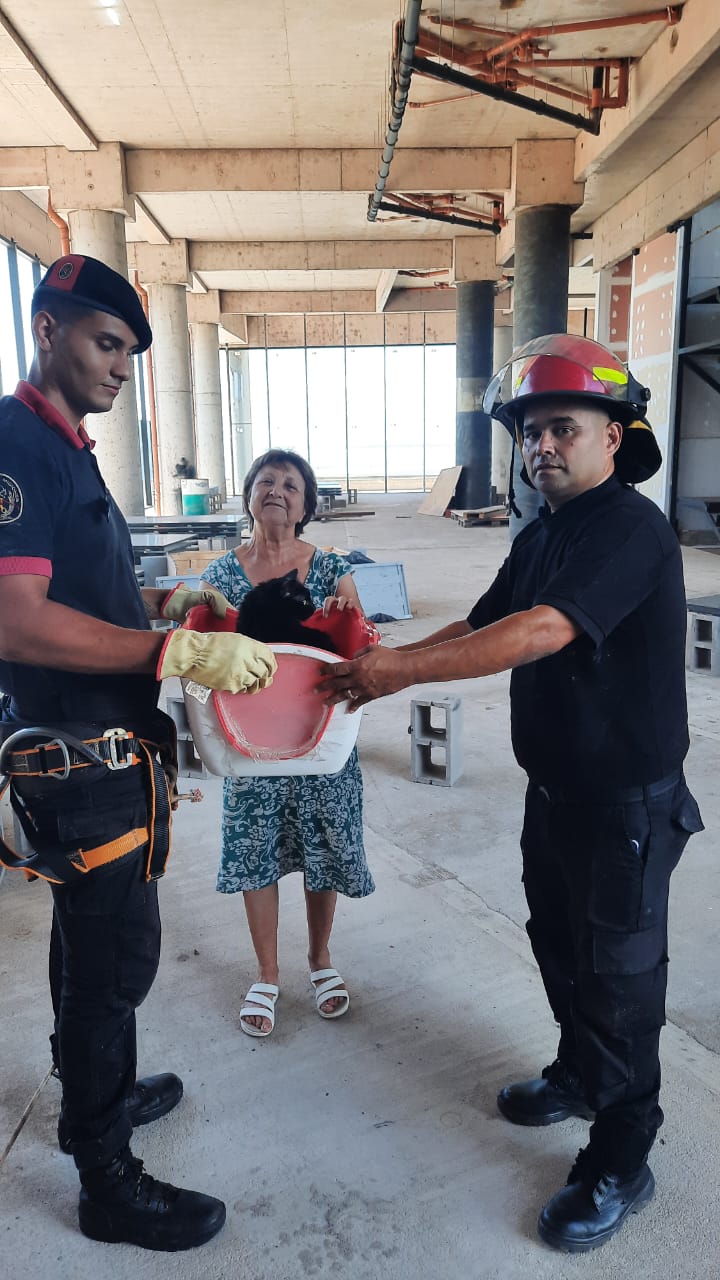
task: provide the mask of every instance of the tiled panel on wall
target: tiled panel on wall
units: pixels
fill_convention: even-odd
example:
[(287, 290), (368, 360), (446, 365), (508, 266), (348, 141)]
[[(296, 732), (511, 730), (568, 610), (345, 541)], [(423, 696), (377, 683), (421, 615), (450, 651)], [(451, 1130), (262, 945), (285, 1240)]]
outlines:
[[(627, 257), (612, 268), (606, 268), (601, 273), (598, 295), (598, 306), (594, 332), (597, 340), (615, 352), (621, 361), (627, 362), (632, 280), (632, 257)], [(588, 329), (588, 335), (594, 330)]]
[(648, 414), (663, 455), (663, 466), (658, 474), (642, 486), (642, 490), (663, 508), (667, 508), (672, 418), (674, 410), (676, 323), (676, 296), (678, 272), (677, 235), (668, 232), (641, 248), (633, 258), (633, 276), (630, 315), (630, 338), (629, 363), (635, 377), (651, 390)]

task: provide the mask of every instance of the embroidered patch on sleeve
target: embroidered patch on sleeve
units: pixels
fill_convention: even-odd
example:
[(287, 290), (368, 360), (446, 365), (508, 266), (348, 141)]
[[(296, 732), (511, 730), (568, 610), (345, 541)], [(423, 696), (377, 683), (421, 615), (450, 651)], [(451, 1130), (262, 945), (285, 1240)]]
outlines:
[(16, 481), (9, 475), (0, 472), (0, 524), (10, 523), (19, 519), (22, 513), (24, 503), (22, 490)]

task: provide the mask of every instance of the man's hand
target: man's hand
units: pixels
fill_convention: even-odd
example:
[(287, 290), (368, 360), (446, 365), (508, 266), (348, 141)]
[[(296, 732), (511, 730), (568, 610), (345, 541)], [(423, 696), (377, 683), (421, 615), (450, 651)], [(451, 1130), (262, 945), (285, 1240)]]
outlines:
[(348, 700), (350, 712), (357, 710), (371, 700), (391, 694), (416, 682), (410, 655), (403, 655), (392, 649), (371, 646), (352, 661), (323, 666), (323, 677), (317, 688), (323, 694), (328, 705)]
[(269, 646), (237, 633), (203, 633), (190, 630), (179, 629), (171, 632), (161, 651), (156, 674), (158, 679), (177, 676), (193, 680), (200, 684), (215, 690), (255, 693), (270, 685), (278, 664)]
[(176, 587), (171, 590), (162, 602), (159, 611), (161, 617), (180, 623), (184, 621), (190, 609), (198, 605), (208, 605), (217, 617), (224, 618), (230, 605), (228, 600), (216, 589), (208, 585), (202, 585), (200, 589), (191, 588), (180, 582)]

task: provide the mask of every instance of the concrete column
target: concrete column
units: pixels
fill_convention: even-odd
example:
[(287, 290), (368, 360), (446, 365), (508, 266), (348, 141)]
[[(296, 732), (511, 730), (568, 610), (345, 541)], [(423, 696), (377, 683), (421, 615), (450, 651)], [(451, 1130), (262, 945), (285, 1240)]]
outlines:
[[(518, 211), (516, 215), (515, 242), (514, 311), (513, 346), (517, 347), (543, 334), (567, 332), (571, 207), (567, 205), (546, 205)], [(523, 526), (536, 517), (544, 500), (521, 479), (522, 457), (516, 448), (513, 470), (515, 502), (521, 513), (521, 517), (510, 516), (510, 534), (513, 539)]]
[(175, 466), (183, 456), (190, 462), (196, 463), (186, 289), (182, 284), (151, 284), (147, 285), (150, 305), (150, 318), (153, 329), (154, 372), (160, 471), (160, 514), (176, 513), (179, 481), (175, 475)]
[(209, 479), (210, 485), (219, 487), (222, 500), (226, 498), (226, 490), (221, 389), (218, 336), (218, 325), (209, 323), (190, 322), (190, 338), (191, 342), (198, 474)]
[(490, 279), (456, 284), (456, 463), (464, 468), (454, 498), (455, 507), (469, 509), (490, 505), (491, 463), (491, 419), (482, 410), (483, 397), (492, 373), (494, 308), (494, 283)]
[(253, 458), (251, 399), (250, 392), (249, 350), (231, 347), (228, 352), (229, 370), (229, 395), (231, 430), (231, 443), (233, 467), (233, 479), (236, 491), (241, 493), (243, 481)]
[[(134, 377), (124, 387), (111, 410), (106, 414), (92, 416), (87, 423), (91, 436), (97, 435), (96, 457), (106, 483), (124, 514), (135, 515), (144, 513), (144, 492), (142, 474), (142, 457)], [(101, 210), (69, 210), (68, 217), (71, 251), (99, 259), (128, 279), (127, 252), (123, 214)]]
[[(492, 486), (497, 497), (504, 497), (508, 495), (510, 465), (512, 450), (512, 437), (506, 428), (494, 419), (490, 421), (492, 426), (492, 455), (491, 478)], [(513, 347), (513, 329), (511, 325), (495, 326), (494, 333), (493, 358), (493, 370), (497, 372), (510, 358)]]

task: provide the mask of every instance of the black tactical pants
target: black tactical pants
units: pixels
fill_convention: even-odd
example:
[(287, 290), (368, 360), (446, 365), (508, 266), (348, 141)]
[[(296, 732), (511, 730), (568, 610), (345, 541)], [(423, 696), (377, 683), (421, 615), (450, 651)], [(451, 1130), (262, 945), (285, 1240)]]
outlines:
[[(89, 872), (64, 885), (52, 885), (54, 912), (50, 954), (50, 983), (55, 1020), (52, 1052), (62, 1080), (65, 1127), (79, 1170), (106, 1164), (128, 1142), (132, 1131), (124, 1106), (135, 1085), (136, 1060), (135, 1011), (151, 988), (160, 960), (160, 925), (156, 881), (146, 883), (147, 846), (143, 846), (117, 861)], [(137, 767), (114, 773), (101, 766), (75, 772), (67, 782), (49, 778), (22, 781), (18, 786), (39, 830), (59, 850), (95, 847), (148, 823), (147, 800), (143, 771)]]
[(146, 883), (144, 847), (116, 866), (90, 873), (73, 886), (52, 886), (54, 902), (54, 943), (51, 947), (51, 986), (55, 1015), (55, 1043), (63, 1087), (63, 1111), (76, 1165), (82, 1170), (105, 1164), (129, 1141), (132, 1131), (124, 1105), (134, 1087), (136, 1068), (135, 1011), (149, 991), (157, 971), (160, 952), (160, 925), (156, 882)]
[(588, 1105), (597, 1113), (590, 1135), (592, 1147), (607, 1172), (630, 1173), (642, 1166), (664, 1116), (658, 1104), (660, 1084), (659, 1037), (664, 1020), (667, 967), (667, 918), (669, 879), (691, 834), (703, 828), (698, 807), (681, 776), (646, 788), (631, 789), (599, 804), (529, 782), (522, 839), (524, 885), (530, 913), (527, 929), (553, 1014), (560, 1027), (559, 1059), (581, 1076)]

